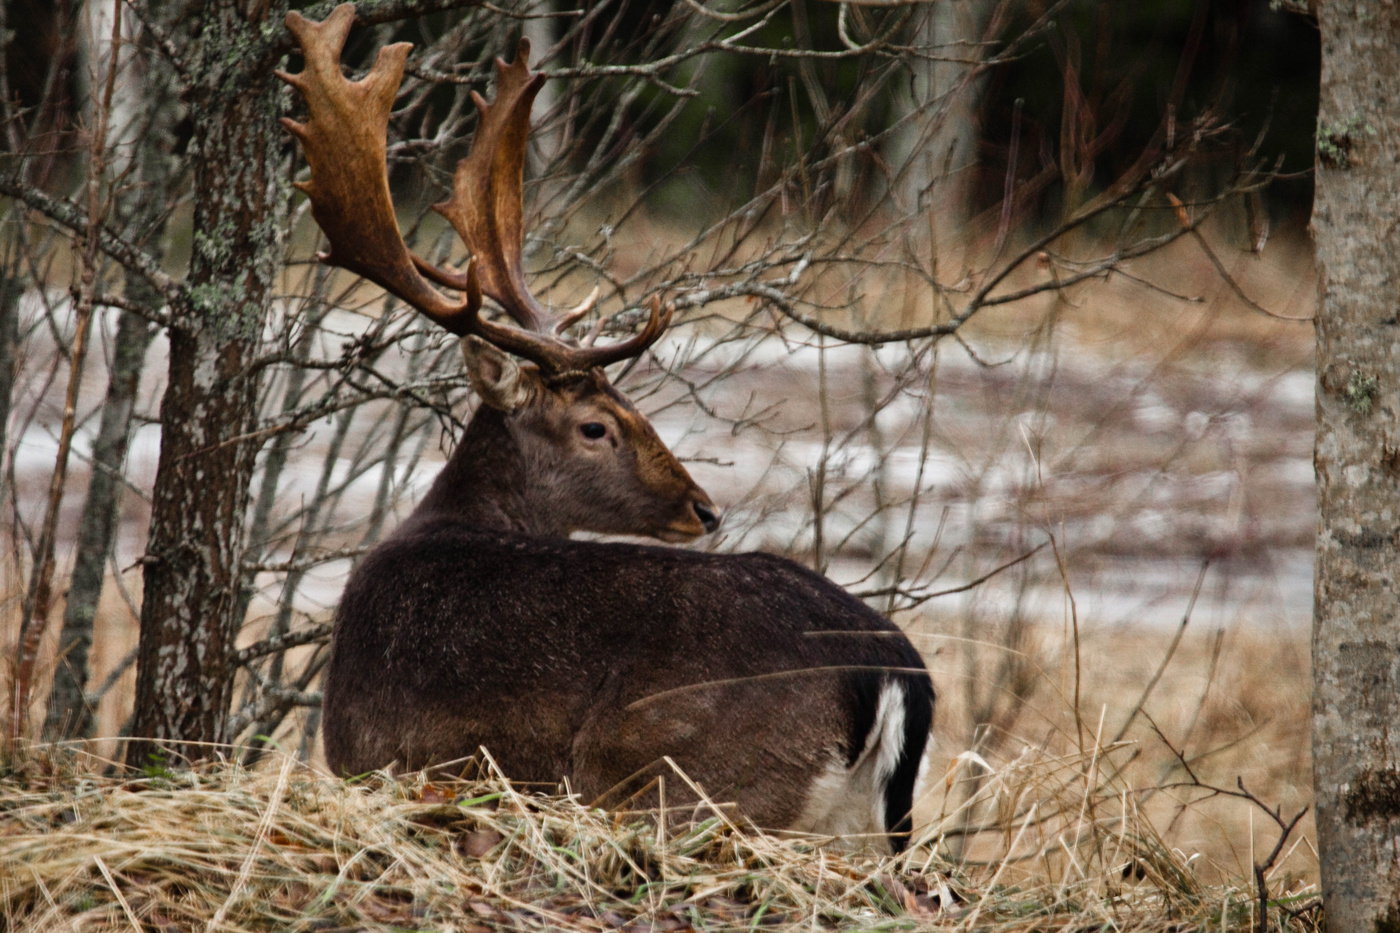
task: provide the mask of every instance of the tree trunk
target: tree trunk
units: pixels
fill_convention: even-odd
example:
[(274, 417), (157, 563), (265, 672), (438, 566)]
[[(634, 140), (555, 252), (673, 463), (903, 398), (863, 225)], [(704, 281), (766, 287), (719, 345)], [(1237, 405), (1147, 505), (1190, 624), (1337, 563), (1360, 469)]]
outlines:
[[(99, 428), (92, 455), (91, 477), (85, 497), (59, 641), (59, 657), (49, 695), (43, 734), (49, 741), (68, 737), (91, 738), (95, 724), (94, 709), (85, 692), (90, 673), (88, 658), (94, 637), (94, 624), (119, 519), (125, 465), (138, 389), (147, 351), (156, 331), (155, 325), (133, 313), (123, 312), (119, 320)], [(119, 195), (117, 209), (124, 235), (132, 241), (160, 247), (168, 216), (167, 194), (177, 182), (178, 166), (171, 130), (178, 110), (174, 73), (167, 67), (149, 67), (146, 57), (138, 57), (117, 76), (122, 98), (128, 101), (120, 120), (114, 119), (113, 138), (130, 142), (137, 184)], [(128, 300), (155, 311), (165, 304), (162, 297), (143, 277), (128, 275), (123, 293)], [(160, 4), (150, 4), (144, 13), (148, 19), (165, 18)], [(116, 171), (125, 171), (126, 149), (118, 148)], [(142, 33), (138, 41), (149, 47), (149, 34)], [(154, 59), (158, 51), (148, 47), (143, 50)]]
[(921, 58), (911, 60), (912, 81), (908, 90), (913, 99), (903, 99), (897, 104), (906, 110), (921, 110), (920, 116), (891, 138), (889, 159), (899, 172), (897, 190), (899, 206), (909, 211), (921, 207), (937, 219), (940, 240), (951, 245), (959, 240), (968, 221), (979, 134), (975, 117), (984, 82), (968, 79), (976, 61), (984, 56), (981, 43), (996, 6), (991, 0), (942, 0), (918, 11), (918, 22), (911, 42), (941, 60)]
[(14, 384), (18, 364), (20, 299), (25, 288), (18, 245), (11, 240), (0, 247), (0, 508), (4, 508), (8, 472), (5, 468), (5, 453), (9, 449), (8, 426), (10, 418)]
[(245, 58), (238, 51), (256, 44), (264, 24), (280, 22), (286, 4), (269, 3), (260, 22), (248, 23), (233, 0), (217, 0), (204, 9), (198, 56), (191, 64), (194, 179), (194, 246), (188, 282), (192, 299), (172, 327), (168, 387), (161, 406), (162, 441), (146, 557), (134, 723), (126, 760), (137, 767), (165, 754), (200, 760), (216, 752), (205, 743), (225, 743), (234, 671), (227, 657), (241, 623), (240, 572), (249, 487), (258, 445), (252, 436), (258, 420), (258, 375), (254, 367), (283, 251), (281, 236), (286, 198), (284, 154), (287, 141), (278, 121), (281, 98), (269, 74), (248, 79), (238, 71)]
[(1400, 263), (1395, 211), (1400, 201), (1400, 21), (1392, 4), (1364, 2), (1320, 6), (1323, 61), (1313, 228), (1321, 277), (1318, 320), (1316, 469), (1320, 510), (1315, 581), (1313, 743), (1318, 835), (1327, 925), (1331, 931), (1391, 931), (1400, 929), (1400, 749), (1393, 734), (1400, 730), (1400, 518)]
[[(55, 669), (43, 732), (49, 740), (71, 737), (90, 738), (94, 727), (94, 712), (84, 696), (89, 675), (88, 655), (93, 641), (93, 627), (118, 518), (123, 473), (136, 397), (146, 351), (156, 331), (152, 324), (133, 314), (123, 312), (118, 326), (109, 383), (92, 457), (92, 471), (80, 522), (75, 562), (70, 580), (59, 643), (60, 659)], [(134, 287), (127, 292), (151, 291)]]

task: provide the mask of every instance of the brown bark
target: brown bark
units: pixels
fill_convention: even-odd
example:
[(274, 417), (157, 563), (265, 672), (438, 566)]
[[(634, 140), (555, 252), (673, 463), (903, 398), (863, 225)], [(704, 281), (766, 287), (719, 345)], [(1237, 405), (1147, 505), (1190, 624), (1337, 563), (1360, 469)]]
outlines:
[(1313, 737), (1319, 850), (1328, 930), (1385, 931), (1400, 929), (1400, 756), (1392, 734), (1400, 725), (1400, 437), (1400, 257), (1397, 206), (1400, 202), (1400, 18), (1391, 2), (1321, 5), (1323, 66), (1318, 133), (1317, 185), (1313, 224), (1321, 281), (1318, 321), (1316, 465), (1320, 512), (1315, 583)]
[[(127, 761), (142, 766), (154, 755), (201, 759), (216, 753), (207, 743), (225, 743), (233, 675), (228, 655), (241, 622), (240, 571), (249, 485), (258, 444), (250, 438), (257, 424), (258, 378), (254, 364), (282, 255), (282, 216), (286, 202), (284, 136), (278, 122), (281, 99), (268, 74), (248, 80), (239, 74), (243, 51), (260, 37), (263, 23), (249, 23), (233, 0), (219, 0), (204, 8), (197, 54), (191, 64), (194, 168), (194, 249), (187, 281), (191, 298), (172, 326), (168, 386), (161, 408), (162, 442), (146, 557), (135, 714)], [(280, 22), (286, 4), (273, 2), (263, 12), (263, 22)]]

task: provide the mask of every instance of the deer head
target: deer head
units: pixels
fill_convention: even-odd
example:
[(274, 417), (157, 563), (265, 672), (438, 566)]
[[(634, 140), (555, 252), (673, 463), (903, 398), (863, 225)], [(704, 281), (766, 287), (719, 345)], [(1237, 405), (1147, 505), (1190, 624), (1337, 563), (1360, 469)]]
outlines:
[[(411, 45), (403, 42), (382, 48), (368, 76), (352, 83), (341, 74), (340, 54), (354, 18), (354, 5), (345, 2), (319, 24), (290, 11), (285, 22), (302, 48), (306, 65), (300, 74), (276, 73), (304, 95), (310, 116), (305, 124), (284, 118), (283, 125), (301, 141), (311, 172), (310, 180), (296, 185), (310, 197), (313, 214), (331, 247), (319, 259), (370, 279), (462, 339), (471, 382), (484, 402), (453, 461), (473, 456), (489, 465), (508, 463), (523, 476), (493, 479), (496, 498), (529, 501), (509, 507), (529, 516), (510, 519), (520, 530), (555, 533), (578, 530), (649, 535), (671, 541), (689, 540), (718, 526), (717, 510), (639, 412), (607, 380), (602, 367), (642, 354), (670, 324), (672, 308), (654, 299), (641, 332), (610, 346), (578, 346), (562, 337), (567, 328), (591, 310), (597, 292), (577, 308), (559, 315), (546, 310), (529, 292), (523, 272), (523, 169), (531, 106), (545, 78), (528, 70), (529, 42), (522, 38), (514, 63), (497, 62), (497, 95), (490, 105), (473, 92), (480, 119), (469, 155), (457, 165), (451, 197), (433, 207), (450, 222), (472, 255), (463, 273), (437, 267), (409, 251), (399, 231), (389, 190), (385, 148), (388, 119)], [(465, 471), (447, 469), (422, 506), (445, 506), (461, 498), (446, 488)], [(483, 294), (490, 297), (517, 325), (496, 323), (481, 316)], [(501, 444), (511, 446), (511, 457), (500, 456)]]

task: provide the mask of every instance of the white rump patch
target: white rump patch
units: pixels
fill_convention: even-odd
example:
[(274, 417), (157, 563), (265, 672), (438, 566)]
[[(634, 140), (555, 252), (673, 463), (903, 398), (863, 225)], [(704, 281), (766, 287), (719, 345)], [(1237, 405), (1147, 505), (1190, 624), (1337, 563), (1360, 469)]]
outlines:
[(812, 782), (803, 812), (790, 828), (795, 831), (824, 835), (882, 835), (886, 833), (885, 818), (888, 784), (903, 753), (905, 740), (906, 692), (903, 684), (891, 682), (882, 686), (875, 718), (861, 753), (853, 765), (847, 767), (844, 756), (835, 756)]

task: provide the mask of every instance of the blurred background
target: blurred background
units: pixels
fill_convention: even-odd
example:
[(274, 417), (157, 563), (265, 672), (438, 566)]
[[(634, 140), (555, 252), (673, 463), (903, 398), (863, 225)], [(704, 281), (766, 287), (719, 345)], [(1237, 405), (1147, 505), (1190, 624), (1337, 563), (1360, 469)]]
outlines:
[[(1256, 831), (1246, 809), (1209, 803), (1200, 781), (1244, 782), (1268, 803), (1293, 811), (1310, 802), (1308, 628), (1311, 615), (1314, 272), (1307, 233), (1316, 132), (1319, 37), (1306, 9), (1289, 2), (951, 0), (893, 6), (796, 0), (626, 0), (582, 5), (540, 0), (356, 30), (344, 58), (357, 75), (387, 41), (416, 43), (389, 132), (391, 178), (406, 239), (434, 261), (462, 262), (464, 250), (428, 205), (442, 198), (476, 123), (468, 92), (491, 93), (491, 58), (532, 39), (532, 66), (552, 76), (538, 100), (526, 183), (527, 259), (536, 295), (561, 308), (601, 286), (600, 315), (580, 328), (624, 333), (653, 294), (677, 303), (677, 323), (644, 361), (613, 374), (727, 515), (722, 529), (695, 548), (779, 552), (825, 573), (894, 619), (924, 653), (940, 695), (922, 822), (942, 829), (947, 850), (976, 859), (978, 815), (1008, 798), (980, 794), (1004, 763), (1089, 747), (1118, 749), (1113, 779), (1131, 783), (1167, 841), (1230, 873), (1250, 864)], [(167, 352), (157, 293), (81, 243), (31, 200), (5, 199), (0, 244), (0, 535), (0, 637), (13, 655), (22, 630), (44, 632), (23, 713), (33, 739), (97, 738), (109, 756), (131, 712), (143, 555), (159, 453)], [(377, 289), (314, 261), (321, 239), (300, 194), (288, 194), (280, 290), (266, 331), (256, 464), (245, 526), (241, 646), (292, 635), (297, 647), (246, 656), (233, 702), (239, 754), (251, 765), (270, 743), (316, 761), (318, 677), (328, 657), (329, 621), (350, 566), (411, 509), (451, 450), (473, 408), (454, 341)], [(190, 149), (190, 107), (165, 52), (187, 40), (196, 11), (173, 0), (122, 7), (10, 0), (3, 172), (60, 203), (101, 204), (103, 223), (180, 275), (201, 239), (190, 208), (200, 152)], [(37, 620), (32, 596), (50, 514), (56, 599)], [(76, 392), (66, 475), (55, 483), (69, 382)], [(83, 296), (94, 309), (85, 365), (73, 346)], [(1315, 858), (1304, 844), (1276, 870), (1315, 879)], [(305, 177), (305, 161), (287, 138), (285, 178)], [(1278, 831), (1258, 821), (1258, 844), (1268, 849)]]

